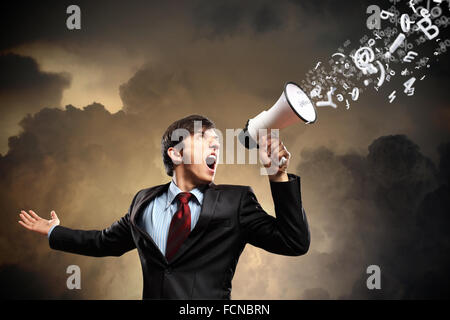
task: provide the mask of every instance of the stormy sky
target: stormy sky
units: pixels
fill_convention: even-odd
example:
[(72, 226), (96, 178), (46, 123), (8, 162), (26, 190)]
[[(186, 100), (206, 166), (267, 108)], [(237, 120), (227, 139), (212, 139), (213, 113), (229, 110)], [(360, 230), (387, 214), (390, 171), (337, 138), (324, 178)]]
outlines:
[[(119, 258), (90, 258), (51, 250), (45, 237), (27, 231), (17, 223), (19, 210), (32, 209), (45, 218), (55, 209), (64, 227), (101, 230), (125, 214), (134, 195), (140, 189), (167, 182), (160, 154), (160, 139), (167, 126), (176, 119), (195, 113), (211, 118), (220, 130), (243, 127), (248, 119), (274, 104), (287, 81), (300, 82), (317, 61), (326, 61), (348, 38), (354, 43), (367, 32), (365, 8), (374, 2), (302, 1), (155, 1), (18, 1), (0, 5), (0, 215), (0, 287), (2, 298), (63, 299), (141, 299), (142, 275), (137, 251), (132, 251)], [(233, 299), (384, 299), (449, 298), (450, 288), (446, 271), (450, 268), (449, 247), (450, 112), (448, 82), (450, 75), (447, 52), (427, 70), (426, 80), (417, 83), (414, 97), (399, 94), (394, 103), (389, 103), (389, 90), (366, 90), (349, 110), (325, 108), (318, 110), (318, 121), (312, 125), (297, 124), (281, 131), (281, 137), (292, 156), (289, 171), (301, 176), (303, 203), (308, 216), (312, 239), (310, 251), (303, 257), (276, 256), (248, 245), (241, 257), (233, 283)], [(251, 185), (262, 205), (270, 214), (274, 214), (267, 177), (259, 175), (259, 165), (220, 164), (215, 183)], [(65, 9), (73, 3), (81, 7), (81, 30), (67, 30)], [(374, 264), (381, 267), (382, 290), (368, 290), (366, 268)], [(68, 290), (66, 268), (73, 264), (81, 266), (81, 290)], [(392, 5), (387, 0), (375, 2), (386, 8)], [(441, 38), (448, 39), (448, 30), (443, 28)]]

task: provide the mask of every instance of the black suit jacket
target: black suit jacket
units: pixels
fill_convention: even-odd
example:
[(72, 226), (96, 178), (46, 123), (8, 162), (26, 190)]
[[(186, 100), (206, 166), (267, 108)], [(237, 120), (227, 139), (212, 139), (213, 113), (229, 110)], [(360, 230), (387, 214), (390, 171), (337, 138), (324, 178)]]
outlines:
[(137, 220), (151, 200), (168, 189), (169, 183), (142, 190), (135, 195), (127, 214), (104, 230), (75, 230), (60, 226), (55, 227), (50, 235), (49, 242), (52, 249), (90, 256), (119, 256), (130, 250), (137, 248), (141, 261), (143, 273), (143, 299), (231, 299), (231, 284), (238, 260), (247, 243), (277, 254), (292, 256), (297, 256), (307, 253), (310, 242), (310, 235), (306, 216), (302, 206), (299, 177), (289, 173), (289, 182), (271, 182), (270, 185), (276, 214), (276, 218), (266, 213), (258, 202), (251, 188), (247, 186), (209, 184), (204, 191), (204, 197), (199, 220), (187, 239), (169, 263), (151, 238), (139, 225)]

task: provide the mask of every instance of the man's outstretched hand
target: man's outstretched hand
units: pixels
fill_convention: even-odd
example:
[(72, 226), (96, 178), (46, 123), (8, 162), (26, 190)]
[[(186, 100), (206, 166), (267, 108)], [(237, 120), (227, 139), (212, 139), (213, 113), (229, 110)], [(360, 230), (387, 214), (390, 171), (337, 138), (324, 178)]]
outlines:
[(21, 210), (20, 217), (23, 221), (18, 221), (21, 225), (27, 229), (40, 233), (44, 235), (48, 235), (48, 233), (51, 227), (60, 224), (60, 221), (56, 215), (55, 211), (51, 211), (51, 219), (49, 220), (44, 219), (39, 216), (33, 211), (29, 209), (29, 214), (23, 210)]

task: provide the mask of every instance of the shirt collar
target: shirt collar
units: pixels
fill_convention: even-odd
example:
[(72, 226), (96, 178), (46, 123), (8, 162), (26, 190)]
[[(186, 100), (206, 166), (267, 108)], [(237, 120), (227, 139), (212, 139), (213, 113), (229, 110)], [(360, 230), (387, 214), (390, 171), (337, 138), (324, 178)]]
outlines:
[[(183, 192), (176, 184), (173, 179), (172, 179), (168, 189), (166, 208), (170, 206), (175, 198), (179, 193)], [(204, 195), (202, 189), (204, 188), (195, 188), (191, 190), (188, 192), (192, 193), (197, 200), (200, 205), (202, 205), (203, 197)]]

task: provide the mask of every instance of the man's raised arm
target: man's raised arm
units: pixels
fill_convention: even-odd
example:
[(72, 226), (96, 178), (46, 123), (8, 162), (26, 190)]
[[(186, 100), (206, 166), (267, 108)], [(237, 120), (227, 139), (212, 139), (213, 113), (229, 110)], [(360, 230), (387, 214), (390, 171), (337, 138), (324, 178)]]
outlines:
[[(305, 211), (302, 204), (301, 196), (300, 177), (293, 174), (288, 174), (287, 169), (291, 155), (287, 150), (284, 145), (278, 138), (269, 136), (269, 139), (260, 139), (260, 156), (265, 167), (270, 169), (269, 178), (271, 191), (275, 209), (276, 218), (267, 214), (260, 205), (251, 187), (247, 187), (241, 197), (239, 217), (244, 239), (251, 244), (271, 252), (284, 255), (296, 256), (304, 254), (308, 251), (310, 244), (310, 233)], [(283, 156), (287, 160), (283, 165), (277, 166)]]

